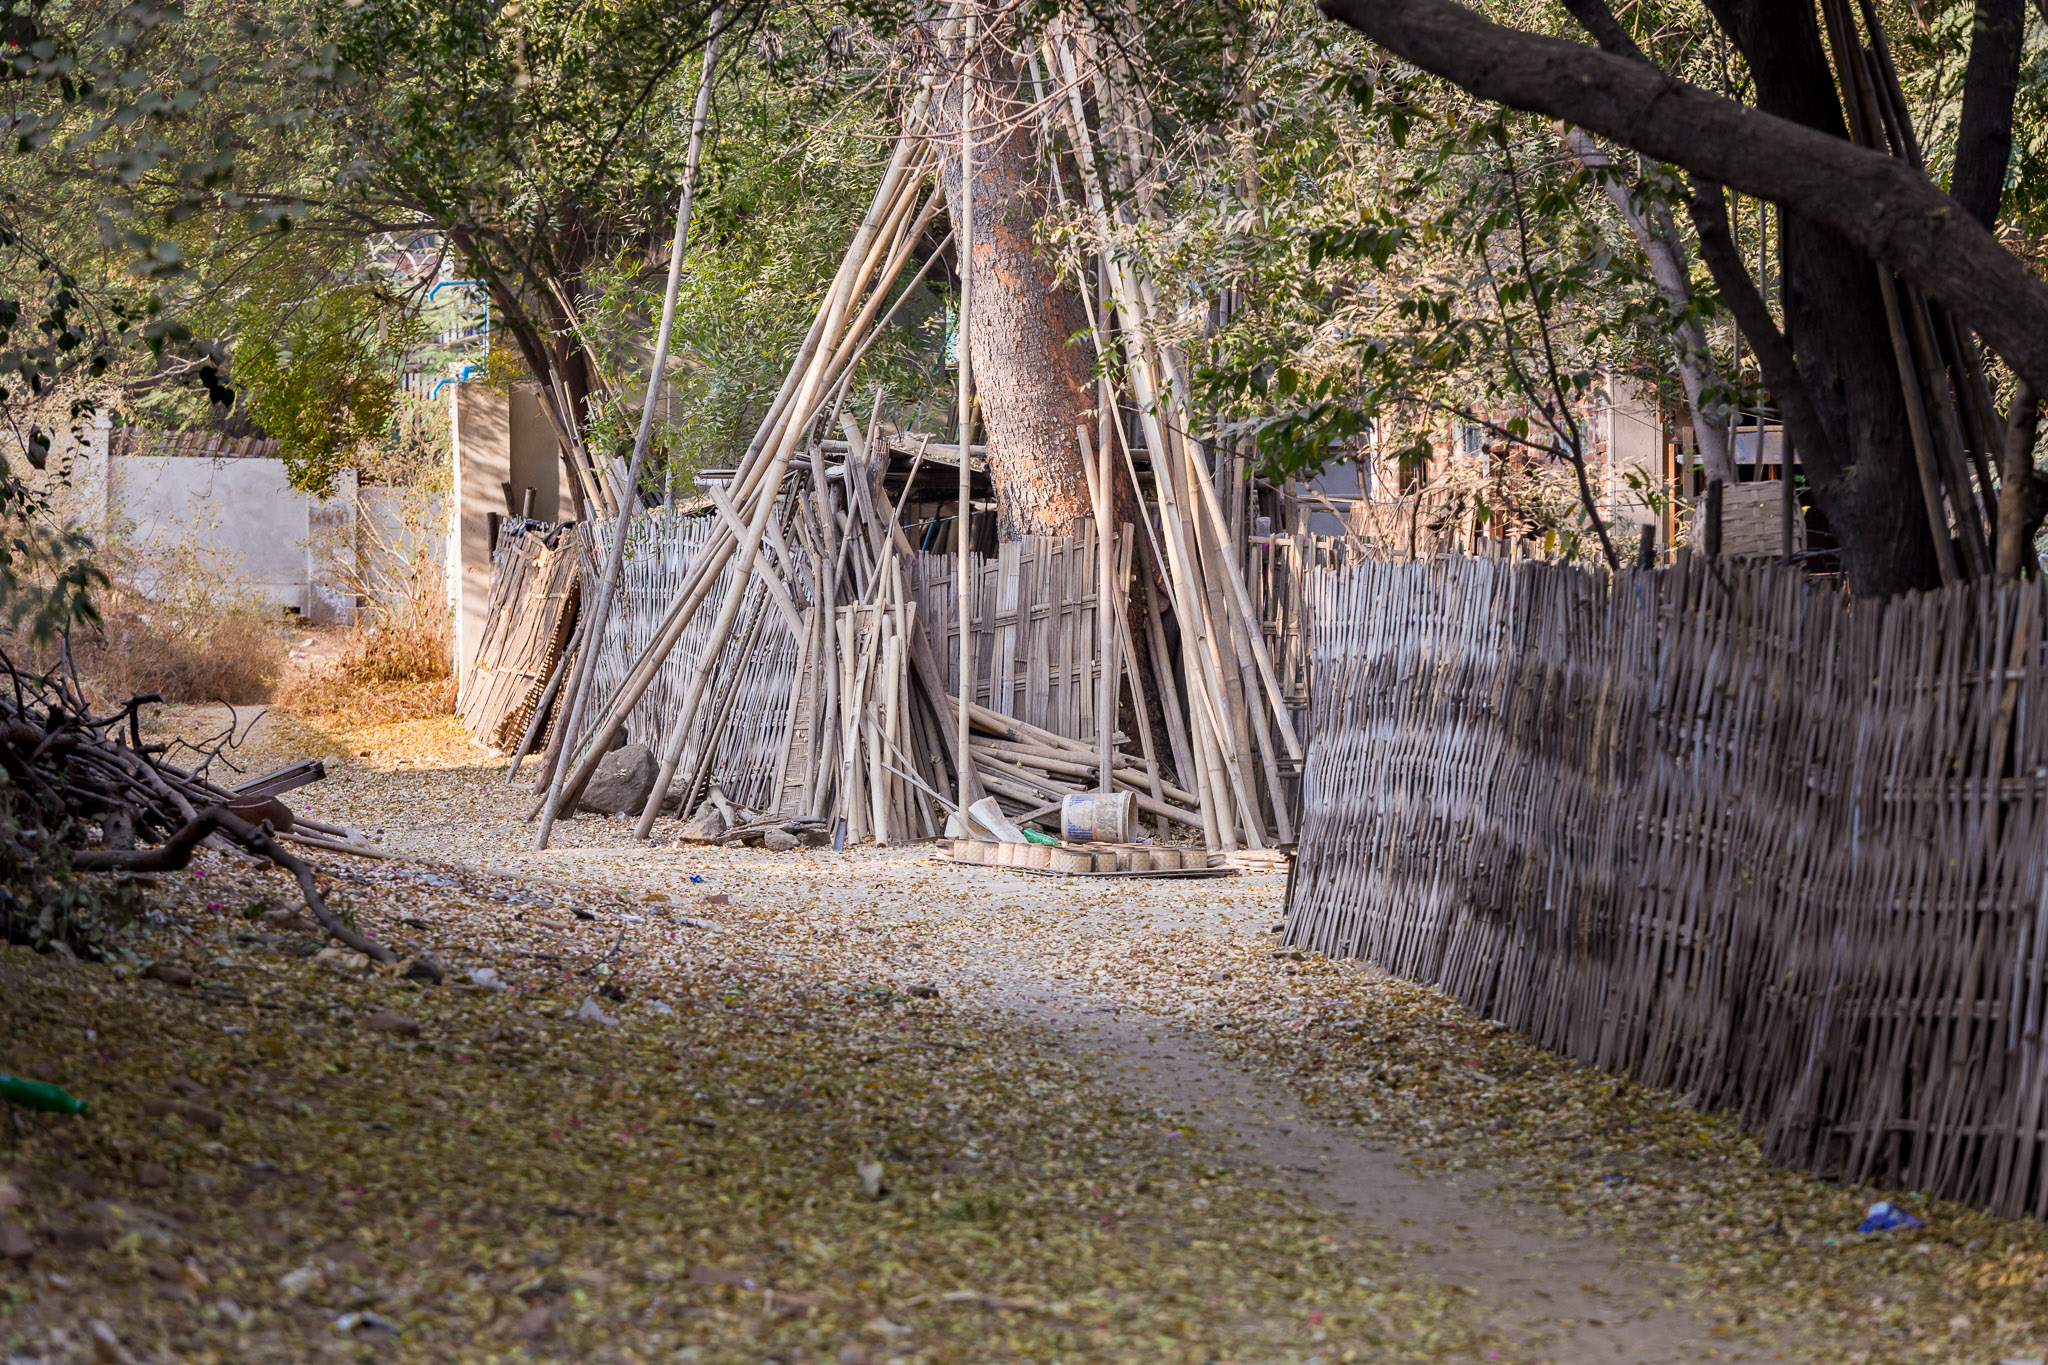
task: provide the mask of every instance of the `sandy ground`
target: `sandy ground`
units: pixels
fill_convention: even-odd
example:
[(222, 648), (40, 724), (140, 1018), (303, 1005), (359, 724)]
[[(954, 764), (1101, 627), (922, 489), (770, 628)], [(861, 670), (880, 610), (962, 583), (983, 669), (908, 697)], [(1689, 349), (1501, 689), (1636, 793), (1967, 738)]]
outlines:
[[(935, 1003), (955, 1035), (990, 1040), (991, 1096), (1035, 1066), (1072, 1067), (1080, 1107), (965, 1103), (950, 1111), (966, 1137), (949, 1161), (998, 1164), (1016, 1152), (1088, 1147), (1112, 1114), (1134, 1114), (1169, 1141), (1158, 1185), (1176, 1188), (1175, 1217), (1209, 1217), (1222, 1190), (1267, 1192), (1286, 1238), (1345, 1258), (1350, 1293), (1391, 1296), (1351, 1314), (1326, 1307), (1331, 1280), (1252, 1253), (1200, 1268), (1201, 1237), (1128, 1248), (1138, 1293), (1164, 1293), (1184, 1271), (1268, 1296), (1233, 1320), (1261, 1322), (1237, 1338), (1212, 1318), (1139, 1340), (1044, 1337), (995, 1348), (931, 1336), (729, 1356), (707, 1336), (694, 1359), (1046, 1359), (1666, 1361), (1735, 1360), (2032, 1360), (2048, 1354), (2048, 1239), (2037, 1225), (2005, 1223), (1899, 1192), (1844, 1190), (1768, 1169), (1737, 1127), (1666, 1096), (1547, 1056), (1433, 993), (1375, 972), (1275, 948), (1285, 880), (1274, 873), (1205, 881), (1052, 879), (948, 864), (936, 846), (769, 854), (634, 843), (629, 821), (582, 818), (561, 825), (550, 851), (531, 851), (530, 794), (441, 720), (332, 735), (274, 713), (259, 718), (232, 760), (252, 773), (310, 752), (328, 757), (328, 780), (293, 796), (303, 814), (365, 830), (414, 863), (355, 861), (362, 877), (441, 879), (443, 901), (389, 928), (452, 969), (494, 961), (547, 977), (546, 960), (594, 959), (629, 1001), (741, 976), (813, 991)], [(1865, 1203), (1893, 1196), (1929, 1219), (1923, 1232), (1854, 1234)], [(755, 1045), (768, 1064), (819, 1043), (786, 1035)], [(392, 926), (396, 907), (365, 891), (359, 913)], [(167, 711), (159, 728), (204, 731), (208, 717)]]

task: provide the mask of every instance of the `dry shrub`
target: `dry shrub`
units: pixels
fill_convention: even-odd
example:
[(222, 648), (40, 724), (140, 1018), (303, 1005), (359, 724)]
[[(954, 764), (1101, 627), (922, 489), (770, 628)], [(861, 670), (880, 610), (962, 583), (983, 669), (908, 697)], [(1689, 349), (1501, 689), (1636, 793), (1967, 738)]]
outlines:
[(173, 576), (157, 575), (148, 597), (125, 575), (99, 596), (100, 625), (74, 629), (71, 638), (72, 659), (87, 696), (100, 706), (117, 706), (131, 696), (158, 692), (170, 702), (248, 704), (271, 701), (285, 664), (287, 649), (277, 614), (213, 576), (180, 573)]
[(333, 664), (287, 684), (278, 701), (307, 718), (354, 728), (454, 713), (457, 683), (448, 666), (448, 648), (445, 627), (437, 636), (418, 629), (365, 623), (352, 630), (342, 656)]
[(342, 656), (332, 665), (287, 686), (280, 701), (302, 715), (352, 728), (448, 714), (455, 710), (456, 684), (451, 667), (451, 630), (437, 530), (438, 519), (434, 485), (423, 481), (403, 492), (397, 526), (388, 530), (375, 518), (359, 514), (358, 523), (365, 541), (351, 586), (366, 604), (348, 637)]

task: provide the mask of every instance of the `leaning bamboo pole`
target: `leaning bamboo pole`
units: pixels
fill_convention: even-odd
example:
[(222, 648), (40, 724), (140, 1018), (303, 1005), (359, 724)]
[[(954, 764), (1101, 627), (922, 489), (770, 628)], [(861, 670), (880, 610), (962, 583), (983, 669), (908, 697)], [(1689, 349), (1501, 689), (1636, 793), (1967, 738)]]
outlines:
[[(730, 633), (754, 565), (765, 525), (796, 446), (807, 428), (825, 379), (830, 349), (836, 347), (854, 299), (865, 281), (858, 272), (873, 267), (870, 255), (883, 224), (907, 189), (913, 195), (916, 187), (907, 177), (913, 153), (923, 145), (906, 134), (898, 143), (868, 211), (847, 254), (847, 262), (860, 262), (860, 267), (844, 269), (826, 304), (827, 318), (818, 349), (798, 390), (772, 454), (755, 486), (757, 496), (744, 542), (724, 556), (739, 556), (732, 582), (698, 659), (694, 662), (689, 686), (667, 736), (659, 775), (636, 827), (636, 838), (649, 837), (695, 722), (706, 687)], [(918, 114), (929, 97), (928, 84), (918, 95)], [(907, 121), (914, 126), (917, 114)]]
[(1100, 768), (1099, 789), (1105, 794), (1113, 790), (1113, 758), (1117, 687), (1117, 642), (1111, 602), (1115, 584), (1115, 541), (1108, 451), (1095, 452), (1085, 424), (1076, 424), (1075, 431), (1089, 483), (1090, 497), (1097, 530), (1098, 572), (1096, 611), (1098, 660), (1097, 743)]
[[(1165, 441), (1181, 444), (1189, 477), (1185, 491), (1198, 545), (1212, 538), (1219, 552), (1209, 557), (1213, 570), (1207, 578), (1223, 580), (1220, 617), (1232, 642), (1229, 653), (1249, 656), (1269, 704), (1254, 714), (1250, 706), (1221, 705), (1219, 719), (1243, 713), (1255, 729), (1262, 752), (1272, 748), (1266, 729), (1268, 712), (1291, 761), (1299, 762), (1303, 751), (1237, 560), (1230, 551), (1237, 534), (1226, 517), (1205, 460), (1187, 434), (1193, 409), (1182, 362), (1170, 347), (1155, 345), (1156, 298), (1149, 279), (1109, 253), (1113, 225), (1094, 161), (1073, 44), (1080, 38), (1056, 32), (1047, 41), (1048, 61), (1058, 63), (1066, 86), (1077, 160), (1103, 246), (1120, 313), (1150, 365), (1132, 370), (1134, 392), (1145, 384), (1154, 391), (1150, 401), (1140, 394), (1140, 408), (1155, 414), (1147, 425), (1147, 439), (1163, 459), (1174, 459)], [(1127, 160), (1137, 155), (1137, 130), (1122, 116), (1112, 80), (1098, 65), (1093, 73), (1099, 106), (1116, 124)], [(1222, 642), (1208, 634), (1206, 668), (1220, 685), (1227, 676)], [(1250, 749), (1229, 727), (1217, 733), (1231, 736), (1239, 766), (1249, 766)], [(1173, 423), (1157, 420), (1162, 393), (1172, 395)], [(1268, 761), (1269, 785), (1277, 788), (1277, 764)], [(1156, 366), (1165, 384), (1143, 372)], [(1241, 776), (1233, 772), (1233, 785), (1244, 795)], [(1280, 810), (1280, 796), (1274, 791), (1275, 811)]]
[[(579, 659), (563, 707), (566, 732), (572, 737), (581, 719), (621, 569), (649, 441), (658, 393), (664, 380), (693, 208), (694, 194), (724, 18), (723, 6), (713, 9), (693, 115), (683, 186), (679, 200), (663, 303), (629, 470), (621, 493), (617, 527), (592, 612), (585, 619), (593, 621), (587, 632), (589, 643)], [(561, 803), (560, 763), (551, 779), (548, 802), (535, 841), (535, 849), (546, 849)]]
[(971, 544), (971, 508), (972, 368), (970, 339), (975, 228), (973, 198), (975, 174), (972, 123), (974, 89), (972, 75), (978, 16), (970, 12), (965, 19), (962, 53), (960, 123), (961, 153), (960, 222), (955, 225), (955, 250), (961, 283), (956, 342), (958, 373), (958, 461), (956, 535), (958, 566), (956, 573), (956, 611), (959, 631), (956, 745), (959, 756), (957, 796), (962, 823), (961, 837), (973, 834), (964, 815), (973, 800), (969, 708), (974, 690), (972, 621)]
[[(904, 187), (911, 146), (906, 138), (898, 144), (852, 249), (848, 251), (777, 396), (735, 470), (730, 491), (735, 504), (759, 516), (760, 506), (772, 503), (789, 465), (789, 453), (814, 414), (813, 407), (823, 384), (820, 356), (832, 356), (848, 302), (858, 291), (857, 269), (884, 214), (893, 210)], [(689, 626), (727, 564), (743, 546), (729, 534), (721, 534), (704, 548), (675, 592), (656, 632), (592, 729), (583, 737), (580, 754), (563, 785), (563, 804), (571, 802), (592, 774), (600, 758)], [(913, 106), (913, 117), (920, 113), (930, 91), (922, 90)], [(765, 504), (756, 505), (756, 494), (765, 495)], [(883, 280), (877, 287), (886, 290), (893, 281)]]

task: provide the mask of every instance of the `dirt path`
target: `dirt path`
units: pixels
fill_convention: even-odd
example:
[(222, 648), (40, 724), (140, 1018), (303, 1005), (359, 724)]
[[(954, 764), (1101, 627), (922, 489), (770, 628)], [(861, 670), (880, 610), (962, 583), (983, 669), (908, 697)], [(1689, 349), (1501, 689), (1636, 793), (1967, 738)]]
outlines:
[[(1044, 995), (1009, 1002), (1015, 1013), (1067, 1040), (1070, 1050), (1144, 1102), (1226, 1141), (1243, 1161), (1281, 1175), (1317, 1204), (1361, 1231), (1386, 1239), (1402, 1250), (1412, 1271), (1466, 1291), (1477, 1301), (1486, 1328), (1516, 1357), (1574, 1362), (1619, 1361), (1683, 1365), (1709, 1358), (1735, 1361), (1771, 1358), (1771, 1351), (1729, 1343), (1673, 1304), (1683, 1290), (1674, 1277), (1593, 1236), (1558, 1236), (1545, 1228), (1541, 1211), (1516, 1209), (1485, 1198), (1486, 1180), (1451, 1178), (1421, 1169), (1396, 1150), (1331, 1127), (1304, 1113), (1298, 1099), (1217, 1057), (1178, 1028), (1161, 1029), (1112, 1006)], [(1030, 994), (1030, 983), (1017, 982), (1018, 996)]]
[[(1231, 1188), (1272, 1188), (1310, 1202), (1384, 1260), (1357, 1282), (1362, 1291), (1422, 1295), (1398, 1329), (1423, 1333), (1430, 1358), (1518, 1361), (2031, 1360), (2048, 1354), (2048, 1234), (1889, 1191), (1843, 1190), (1769, 1169), (1752, 1140), (1724, 1118), (1694, 1114), (1678, 1100), (1546, 1055), (1423, 987), (1273, 946), (1283, 880), (1272, 874), (1203, 882), (1060, 881), (944, 864), (931, 848), (768, 854), (633, 844), (629, 822), (581, 819), (562, 825), (554, 850), (530, 852), (525, 789), (505, 786), (500, 765), (478, 762), (445, 722), (322, 738), (279, 716), (244, 755), (253, 768), (326, 742), (332, 778), (301, 796), (308, 814), (382, 832), (391, 847), (618, 898), (616, 960), (641, 990), (714, 972), (771, 971), (853, 993), (936, 994), (956, 1017), (1068, 1061), (1231, 1166)], [(1931, 1222), (1926, 1232), (1861, 1239), (1852, 1230), (1867, 1202), (1905, 1198)], [(1249, 1359), (1345, 1359), (1311, 1307), (1328, 1286), (1296, 1291), (1306, 1317), (1292, 1349)], [(658, 916), (679, 906), (725, 932), (679, 938)], [(1190, 1178), (1180, 1213), (1199, 1214), (1212, 1182)], [(1286, 1274), (1255, 1256), (1241, 1261), (1245, 1275)], [(1171, 1260), (1150, 1272), (1163, 1288)]]
[[(1090, 992), (1073, 990), (1076, 944), (1113, 951), (1133, 928), (1263, 948), (1280, 900), (1281, 878), (1269, 873), (1213, 882), (1071, 883), (943, 866), (926, 846), (903, 855), (802, 853), (783, 860), (720, 850), (635, 849), (619, 838), (619, 822), (579, 820), (547, 854), (519, 848), (525, 827), (505, 828), (508, 795), (483, 770), (469, 780), (479, 818), (414, 823), (392, 841), (500, 867), (617, 889), (630, 899), (670, 885), (679, 862), (717, 870), (712, 879), (747, 905), (798, 918), (803, 934), (861, 938), (873, 961), (905, 985), (937, 984), (959, 1009), (993, 1009), (1044, 1030), (1095, 1073), (1150, 1106), (1211, 1134), (1260, 1178), (1279, 1177), (1357, 1231), (1399, 1246), (1410, 1273), (1469, 1293), (1494, 1359), (1667, 1362), (1759, 1358), (1676, 1305), (1685, 1292), (1677, 1277), (1594, 1235), (1557, 1235), (1545, 1221), (1480, 1194), (1489, 1181), (1420, 1167), (1384, 1138), (1374, 1141), (1314, 1120), (1280, 1087), (1224, 1060), (1185, 1028), (1159, 1028), (1116, 986)], [(350, 803), (356, 822), (372, 820), (376, 809)]]

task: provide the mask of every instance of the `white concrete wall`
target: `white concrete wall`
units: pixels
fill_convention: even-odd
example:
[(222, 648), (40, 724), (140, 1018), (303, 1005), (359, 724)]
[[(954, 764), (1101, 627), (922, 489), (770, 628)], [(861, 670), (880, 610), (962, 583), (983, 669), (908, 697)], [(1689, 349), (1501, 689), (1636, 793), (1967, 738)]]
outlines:
[[(1663, 423), (1659, 409), (1626, 379), (1611, 375), (1607, 380), (1610, 400), (1602, 415), (1609, 454), (1604, 502), (1606, 514), (1612, 521), (1634, 527), (1656, 523), (1660, 518), (1645, 495), (1664, 491)], [(1630, 486), (1629, 474), (1636, 476), (1637, 486)], [(1634, 548), (1617, 545), (1617, 553)]]
[(273, 605), (317, 619), (333, 619), (333, 593), (316, 594), (313, 499), (289, 487), (283, 462), (273, 459), (218, 460), (143, 455), (115, 458), (109, 465), (108, 513), (111, 526), (146, 566), (152, 559), (197, 556), (202, 570), (234, 581)]
[(407, 523), (404, 489), (360, 488), (354, 471), (344, 471), (330, 497), (320, 500), (290, 487), (282, 461), (265, 458), (212, 458), (146, 455), (105, 458), (103, 441), (77, 452), (56, 503), (62, 516), (103, 542), (119, 545), (145, 593), (153, 575), (199, 572), (249, 592), (263, 602), (324, 624), (353, 621), (361, 589), (374, 588), (378, 546), (437, 540), (442, 513), (438, 496)]

